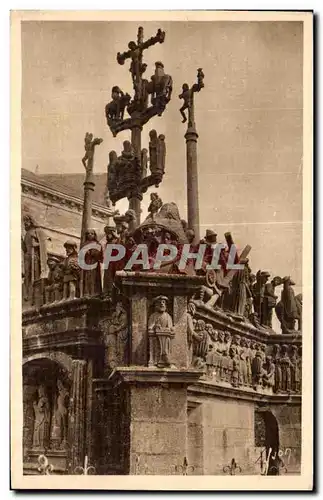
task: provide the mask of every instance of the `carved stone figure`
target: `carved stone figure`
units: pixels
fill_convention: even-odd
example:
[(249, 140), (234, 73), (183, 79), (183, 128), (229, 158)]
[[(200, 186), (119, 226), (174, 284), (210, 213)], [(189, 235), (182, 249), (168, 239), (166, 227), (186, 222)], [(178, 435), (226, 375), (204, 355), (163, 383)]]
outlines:
[(49, 447), (50, 427), (50, 405), (46, 390), (44, 386), (40, 386), (38, 389), (38, 400), (33, 402), (34, 415), (35, 417), (34, 423), (33, 444), (33, 449), (46, 449)]
[(249, 274), (247, 266), (248, 260), (246, 258), (247, 262), (245, 264), (244, 269), (238, 270), (232, 280), (232, 311), (241, 316), (245, 316), (245, 313), (247, 301), (251, 294), (248, 284)]
[(186, 123), (187, 119), (185, 112), (187, 109), (188, 113), (189, 124), (193, 122), (193, 117), (194, 95), (195, 92), (199, 92), (204, 86), (204, 74), (202, 68), (199, 68), (197, 75), (197, 83), (190, 88), (188, 84), (184, 83), (182, 86), (182, 92), (178, 97), (184, 101), (182, 107), (180, 108), (180, 112), (183, 118), (182, 123)]
[(281, 347), (280, 365), (281, 369), (282, 380), (281, 384), (283, 393), (284, 392), (288, 392), (288, 394), (291, 390), (291, 361), (288, 355), (288, 347), (285, 343)]
[(152, 219), (153, 221), (154, 219), (154, 214), (156, 214), (162, 206), (163, 204), (162, 200), (159, 198), (158, 193), (151, 193), (150, 197), (151, 201), (151, 202), (148, 208), (148, 214), (149, 212)]
[(205, 366), (206, 358), (209, 348), (209, 342), (207, 330), (206, 330), (204, 321), (199, 319), (196, 323), (193, 333), (193, 365), (196, 367), (201, 368)]
[(277, 343), (273, 345), (272, 355), (272, 359), (275, 365), (275, 378), (274, 391), (275, 393), (279, 393), (282, 389), (282, 373), (280, 363), (280, 358), (281, 354), (280, 347)]
[(153, 300), (154, 311), (150, 316), (148, 322), (149, 348), (149, 365), (156, 365), (159, 367), (166, 367), (171, 365), (170, 357), (171, 353), (171, 340), (174, 336), (173, 322), (171, 317), (167, 311), (167, 304), (168, 298), (164, 296), (159, 296)]
[(173, 83), (172, 78), (170, 75), (165, 74), (163, 62), (159, 61), (155, 63), (155, 72), (151, 79), (152, 85), (152, 89), (151, 104), (159, 110), (159, 117), (161, 115), (170, 99), (171, 99)]
[(295, 284), (288, 275), (282, 279), (283, 285), (283, 289), (281, 293), (281, 301), (277, 305), (275, 309), (277, 317), (281, 323), (282, 333), (293, 333), (295, 330), (295, 324), (297, 319), (299, 319), (299, 311), (294, 291), (292, 287)]
[(281, 285), (282, 281), (279, 276), (273, 278), (271, 282), (265, 284), (264, 292), (263, 305), (263, 310), (262, 314), (263, 318), (262, 324), (272, 329), (272, 319), (273, 309), (275, 308), (277, 300), (277, 296), (275, 294), (275, 288), (280, 285)]
[(93, 163), (95, 146), (100, 145), (103, 141), (103, 139), (99, 138), (93, 138), (93, 134), (87, 132), (85, 136), (84, 142), (85, 154), (83, 158), (82, 157), (82, 162), (85, 168), (87, 175), (92, 174), (93, 170)]
[(103, 260), (103, 253), (102, 246), (98, 243), (97, 235), (94, 229), (88, 229), (85, 234), (85, 239), (84, 246), (94, 243), (99, 244), (100, 249), (93, 248), (87, 251), (84, 258), (86, 265), (92, 265), (96, 264), (95, 268), (91, 270), (82, 270), (83, 290), (83, 295), (91, 296), (98, 295), (102, 293), (101, 271), (101, 263)]
[(142, 176), (143, 180), (147, 175), (148, 169), (148, 151), (145, 147), (141, 152), (141, 160)]
[(242, 338), (241, 337), (240, 344), (240, 352), (238, 352), (238, 353), (240, 357), (240, 374), (241, 384), (245, 386), (248, 386), (248, 375), (247, 356), (247, 352), (246, 339)]
[(301, 370), (301, 360), (298, 355), (298, 351), (297, 346), (293, 345), (290, 348), (290, 359), (291, 365), (290, 363), (291, 377), (291, 390), (295, 392), (300, 392)]
[(117, 159), (117, 154), (114, 150), (109, 153), (109, 162), (107, 172), (107, 190), (109, 194), (109, 199), (113, 199), (118, 189), (119, 179), (118, 180)]
[[(104, 269), (103, 286), (103, 291), (107, 294), (111, 294), (113, 288), (113, 284), (115, 273), (117, 269), (117, 262), (109, 262), (109, 267)], [(105, 243), (104, 252), (107, 245), (117, 244), (118, 240), (118, 235), (115, 226), (105, 226), (104, 230), (105, 234)], [(115, 257), (118, 253), (117, 249), (113, 249), (111, 255)]]
[(224, 335), (224, 342), (222, 354), (223, 356), (222, 360), (221, 373), (221, 379), (225, 381), (230, 382), (231, 375), (230, 374), (230, 368), (232, 364), (229, 351), (230, 350), (231, 342), (231, 334), (225, 330)]
[(298, 331), (301, 331), (302, 329), (302, 295), (301, 293), (297, 295), (296, 294), (295, 299), (297, 308), (298, 318)]
[(230, 348), (229, 349), (229, 359), (230, 357), (229, 363), (230, 369), (229, 367), (229, 372), (231, 375), (231, 379), (230, 381), (233, 387), (238, 387), (240, 384), (240, 375), (239, 356), (237, 351), (237, 347), (235, 344), (231, 344)]
[(56, 301), (62, 300), (63, 284), (63, 268), (61, 260), (58, 257), (52, 256), (48, 258), (47, 263), (49, 269), (49, 273), (46, 282), (45, 290), (46, 298), (46, 303), (50, 303)]
[(25, 235), (22, 241), (22, 248), (24, 256), (24, 298), (26, 302), (33, 297), (33, 283), (37, 280), (46, 278), (47, 274), (47, 259), (46, 238), (43, 232), (39, 227), (31, 215), (24, 215), (23, 220), (25, 231)]
[(78, 258), (77, 245), (74, 241), (69, 240), (64, 243), (64, 247), (66, 251), (66, 257), (63, 262), (62, 266), (63, 274), (63, 299), (69, 299), (67, 298), (73, 299), (79, 296), (79, 291), (80, 269), (78, 262)]
[(104, 337), (106, 352), (106, 365), (110, 370), (118, 366), (123, 366), (127, 364), (128, 336), (128, 326), (127, 313), (121, 302), (118, 302), (110, 320), (102, 325), (102, 328), (104, 332)]
[(251, 369), (252, 359), (251, 342), (249, 339), (245, 339), (245, 354), (247, 373), (247, 385), (250, 386), (252, 385), (252, 367)]
[(265, 362), (263, 366), (263, 386), (269, 388), (269, 389), (273, 389), (275, 384), (275, 364), (274, 364), (271, 356), (266, 356), (266, 358)]
[(258, 270), (257, 274), (256, 275), (256, 282), (253, 287), (254, 305), (254, 312), (255, 312), (260, 323), (262, 323), (261, 319), (262, 307), (263, 300), (264, 294), (264, 289), (263, 276), (261, 270)]
[(157, 161), (158, 155), (157, 151), (158, 145), (158, 138), (157, 133), (155, 129), (154, 129), (149, 132), (150, 141), (149, 142), (149, 150), (150, 168), (151, 174), (154, 175), (156, 174), (158, 166), (158, 159)]
[(260, 345), (256, 343), (255, 347), (256, 349), (255, 356), (252, 361), (252, 380), (254, 389), (256, 390), (257, 386), (261, 385), (263, 372), (263, 356), (261, 351), (260, 350)]
[(160, 182), (161, 182), (165, 172), (166, 150), (165, 137), (162, 133), (158, 136), (157, 143), (157, 164), (155, 174), (156, 181), (155, 183), (155, 187), (159, 187)]
[(57, 392), (56, 401), (54, 409), (52, 426), (51, 437), (51, 447), (55, 449), (65, 449), (67, 442), (68, 415), (69, 392), (64, 386), (61, 380), (57, 380)]
[(111, 93), (112, 101), (107, 104), (105, 110), (106, 118), (109, 125), (110, 121), (123, 120), (124, 118), (124, 114), (126, 107), (130, 104), (131, 97), (128, 93), (124, 93), (118, 86), (114, 86)]

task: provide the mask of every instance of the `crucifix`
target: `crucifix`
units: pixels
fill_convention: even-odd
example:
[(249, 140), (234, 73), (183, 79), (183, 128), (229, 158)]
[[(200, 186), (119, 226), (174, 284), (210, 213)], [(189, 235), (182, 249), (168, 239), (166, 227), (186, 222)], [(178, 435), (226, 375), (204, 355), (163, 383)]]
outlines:
[[(194, 231), (194, 242), (196, 243), (200, 242), (199, 227), (198, 178), (197, 163), (197, 142), (198, 136), (195, 125), (194, 108), (194, 94), (200, 91), (204, 86), (204, 74), (202, 68), (197, 69), (197, 82), (190, 88), (187, 83), (184, 83), (182, 87), (182, 93), (178, 96), (185, 101), (180, 109), (180, 112), (183, 118), (182, 123), (189, 122), (185, 136), (187, 148), (187, 205), (188, 227)], [(185, 113), (186, 109), (188, 112), (188, 121)]]
[[(114, 136), (124, 130), (131, 130), (131, 147), (136, 164), (132, 170), (137, 173), (132, 175), (129, 169), (119, 184), (116, 195), (113, 197), (118, 200), (127, 197), (129, 201), (129, 208), (136, 213), (136, 224), (140, 224), (140, 219), (142, 194), (151, 186), (158, 186), (159, 182), (155, 175), (145, 176), (144, 154), (141, 148), (141, 135), (143, 127), (155, 115), (161, 116), (170, 99), (172, 91), (172, 77), (164, 73), (164, 64), (159, 61), (155, 63), (155, 72), (149, 81), (142, 77), (148, 67), (143, 61), (143, 51), (158, 43), (163, 43), (165, 39), (165, 32), (158, 28), (156, 35), (144, 41), (143, 27), (138, 27), (137, 42), (131, 40), (128, 44), (128, 50), (122, 53), (117, 52), (117, 61), (120, 65), (124, 65), (127, 59), (131, 59), (130, 68), (134, 92), (133, 98), (128, 94), (123, 92), (117, 85), (112, 88), (112, 101), (106, 105), (105, 110), (108, 125)], [(131, 118), (124, 118), (125, 108)], [(151, 95), (151, 105), (149, 106), (148, 99)], [(160, 157), (164, 156), (161, 151)], [(150, 161), (150, 166), (154, 165)]]

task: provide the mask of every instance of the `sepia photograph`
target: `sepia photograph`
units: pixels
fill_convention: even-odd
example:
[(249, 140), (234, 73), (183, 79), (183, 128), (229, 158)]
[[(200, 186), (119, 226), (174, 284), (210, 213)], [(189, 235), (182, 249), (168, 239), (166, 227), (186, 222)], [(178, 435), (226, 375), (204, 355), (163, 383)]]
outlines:
[(309, 12), (221, 12), (214, 11), (108, 12), (12, 11), (11, 16), (11, 203), (12, 291), (11, 316), (11, 480), (13, 489), (228, 490), (311, 490), (313, 480), (313, 447), (312, 174), (313, 15)]

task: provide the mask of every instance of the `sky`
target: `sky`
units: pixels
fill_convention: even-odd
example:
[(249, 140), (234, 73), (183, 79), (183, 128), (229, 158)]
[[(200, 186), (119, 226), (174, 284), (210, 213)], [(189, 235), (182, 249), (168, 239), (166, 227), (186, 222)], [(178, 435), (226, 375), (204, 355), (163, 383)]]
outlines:
[[(186, 148), (184, 136), (186, 129), (179, 112), (182, 102), (178, 97), (183, 83), (195, 84), (197, 68), (203, 67), (205, 88), (195, 97), (195, 118), (198, 135), (198, 162), (201, 235), (209, 228), (218, 232), (218, 241), (224, 241), (224, 233), (230, 230), (237, 247), (251, 244), (250, 263), (253, 271), (266, 270), (274, 276), (290, 275), (296, 283), (295, 292), (300, 293), (302, 284), (302, 223), (303, 55), (302, 22), (243, 22), (213, 21), (209, 22), (142, 22), (146, 39), (155, 36), (158, 27), (166, 31), (165, 41), (144, 52), (144, 60), (148, 65), (146, 72), (148, 78), (154, 73), (154, 61), (162, 61), (168, 74), (172, 75), (174, 84), (172, 99), (162, 117), (155, 117), (145, 127), (142, 138), (142, 147), (148, 147), (148, 133), (153, 128), (166, 136), (166, 173), (158, 192), (164, 202), (176, 201), (182, 218), (186, 218)], [(132, 84), (128, 62), (123, 67), (116, 62), (116, 53), (126, 51), (129, 40), (136, 40), (139, 22), (22, 22), (22, 167), (42, 174), (51, 173), (62, 174), (84, 172), (81, 160), (84, 150), (84, 135), (88, 130), (104, 140), (95, 153), (95, 172), (106, 172), (110, 150), (121, 153), (123, 140), (130, 139), (130, 131), (124, 131), (114, 139), (106, 123), (104, 108), (111, 99), (111, 87), (116, 84), (132, 95)], [(143, 201), (143, 218), (149, 203), (149, 191)], [(124, 211), (128, 203), (122, 202), (116, 206)]]

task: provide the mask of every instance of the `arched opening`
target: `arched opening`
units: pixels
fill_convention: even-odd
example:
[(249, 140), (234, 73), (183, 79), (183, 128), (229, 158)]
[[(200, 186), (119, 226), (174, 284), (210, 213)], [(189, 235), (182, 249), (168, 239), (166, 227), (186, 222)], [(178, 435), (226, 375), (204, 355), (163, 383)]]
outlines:
[(255, 412), (255, 446), (260, 449), (260, 453), (259, 462), (261, 473), (267, 475), (279, 475), (280, 464), (279, 449), (279, 426), (276, 418), (270, 410), (266, 409), (260, 409)]
[(55, 456), (55, 464), (65, 470), (68, 444), (68, 414), (71, 384), (69, 373), (63, 365), (47, 358), (38, 358), (26, 362), (23, 366), (23, 449), (24, 463), (36, 463), (39, 455)]

